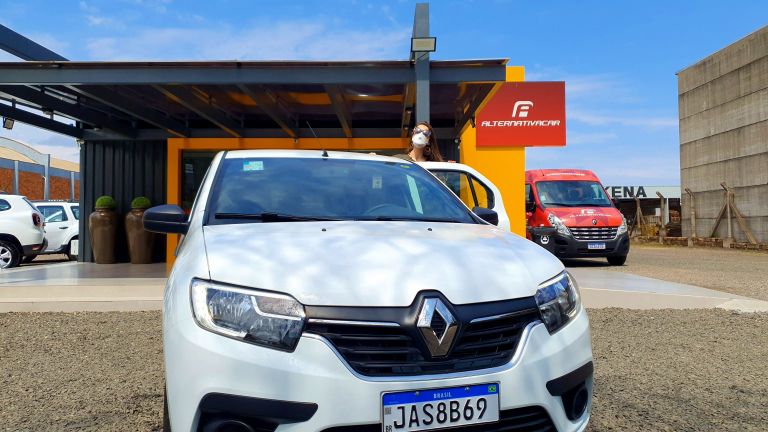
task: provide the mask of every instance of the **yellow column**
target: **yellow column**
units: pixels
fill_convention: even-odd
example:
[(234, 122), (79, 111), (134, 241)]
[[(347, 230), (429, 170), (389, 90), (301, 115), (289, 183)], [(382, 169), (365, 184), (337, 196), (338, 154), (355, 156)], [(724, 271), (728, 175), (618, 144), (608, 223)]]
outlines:
[[(476, 129), (466, 125), (461, 135), (460, 152), (461, 162), (475, 168), (486, 176), (498, 187), (501, 192), (505, 208), (510, 221), (511, 232), (525, 236), (526, 221), (525, 216), (525, 147), (484, 147), (476, 148)], [(506, 82), (524, 81), (524, 66), (512, 66), (507, 68), (506, 75)]]

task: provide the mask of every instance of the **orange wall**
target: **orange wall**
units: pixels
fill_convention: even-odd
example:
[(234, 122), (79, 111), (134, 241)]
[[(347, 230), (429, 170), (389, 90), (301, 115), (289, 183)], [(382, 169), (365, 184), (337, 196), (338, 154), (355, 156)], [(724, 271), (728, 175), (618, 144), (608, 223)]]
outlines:
[[(493, 182), (500, 190), (506, 211), (510, 221), (511, 231), (525, 237), (526, 226), (525, 213), (525, 148), (484, 147), (478, 148), (476, 144), (476, 129), (466, 124), (461, 134), (460, 154), (462, 163), (469, 165), (481, 172)], [(525, 73), (524, 67), (518, 66), (512, 66), (507, 68), (506, 82), (524, 81)], [(487, 102), (493, 96), (493, 92), (486, 98)]]

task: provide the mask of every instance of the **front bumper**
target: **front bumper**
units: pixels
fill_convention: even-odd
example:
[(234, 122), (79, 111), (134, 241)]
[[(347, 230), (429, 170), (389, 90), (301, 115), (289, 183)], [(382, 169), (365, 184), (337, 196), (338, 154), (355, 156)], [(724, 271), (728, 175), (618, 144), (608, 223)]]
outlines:
[[(627, 233), (621, 234), (612, 240), (577, 240), (570, 236), (566, 236), (558, 233), (550, 237), (547, 249), (559, 258), (579, 258), (602, 257), (624, 256), (628, 255), (630, 247), (629, 237)], [(588, 243), (605, 243), (605, 249), (589, 250)]]
[[(290, 353), (264, 348), (213, 334), (198, 327), (192, 317), (186, 290), (180, 295), (170, 290), (166, 299), (164, 315), (164, 338), (166, 381), (171, 426), (174, 431), (198, 431), (202, 422), (211, 421), (210, 398), (254, 402), (247, 412), (258, 412), (263, 401), (301, 408), (306, 415), (299, 417), (262, 419), (277, 425), (277, 432), (321, 432), (330, 428), (348, 426), (357, 431), (374, 430), (381, 421), (381, 399), (383, 393), (496, 382), (500, 384), (500, 407), (502, 411), (517, 409), (544, 409), (559, 432), (585, 430), (589, 417), (589, 405), (581, 417), (572, 421), (567, 418), (562, 397), (552, 395), (558, 393), (556, 384), (573, 379), (574, 371), (581, 370), (592, 361), (588, 317), (583, 309), (568, 325), (551, 336), (541, 322), (531, 323), (524, 332), (515, 355), (509, 363), (497, 368), (449, 374), (407, 377), (364, 377), (351, 370), (328, 341), (318, 335), (304, 334), (294, 352)], [(212, 413), (220, 419), (235, 416), (237, 412), (228, 412), (225, 403)], [(579, 379), (586, 385), (591, 405), (592, 378), (590, 366), (588, 375), (581, 374)]]

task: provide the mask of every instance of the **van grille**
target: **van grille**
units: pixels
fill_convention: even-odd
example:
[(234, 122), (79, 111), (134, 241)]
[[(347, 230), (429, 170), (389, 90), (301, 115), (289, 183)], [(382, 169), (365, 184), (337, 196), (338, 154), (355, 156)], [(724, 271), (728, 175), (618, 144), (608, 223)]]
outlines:
[(618, 227), (569, 227), (569, 229), (576, 240), (588, 241), (591, 240), (613, 240), (617, 235)]

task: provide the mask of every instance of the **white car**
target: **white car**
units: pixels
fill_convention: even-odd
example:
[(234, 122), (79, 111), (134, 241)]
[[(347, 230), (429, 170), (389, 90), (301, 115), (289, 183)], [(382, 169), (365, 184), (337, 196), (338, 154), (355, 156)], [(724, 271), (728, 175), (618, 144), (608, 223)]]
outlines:
[(498, 188), (488, 179), (478, 171), (468, 165), (451, 162), (419, 162), (419, 164), (431, 172), (442, 181), (471, 209), (478, 207), (487, 208), (493, 210), (498, 214), (499, 220), (497, 225), (501, 228), (510, 231), (510, 224), (509, 219), (505, 210), (501, 194)]
[[(78, 250), (79, 228), (79, 204), (75, 203), (60, 201), (34, 202), (34, 204), (43, 215), (45, 223), (46, 238), (48, 243), (46, 249), (40, 254), (66, 254), (72, 260), (77, 258)], [(25, 258), (26, 261), (31, 259)]]
[(27, 200), (24, 196), (0, 194), (0, 269), (18, 266), (25, 257), (33, 257), (40, 253), (45, 247), (45, 235), (42, 216), (32, 203)]
[[(208, 170), (189, 216), (176, 206), (160, 206), (148, 210), (143, 218), (146, 230), (184, 234), (164, 295), (163, 330), (166, 382), (165, 431), (396, 432), (432, 430), (469, 431), (582, 431), (587, 427), (592, 397), (593, 371), (589, 324), (574, 281), (557, 258), (523, 238), (489, 224), (472, 212), (441, 182), (419, 165), (390, 157), (339, 152), (246, 150), (218, 153)], [(494, 219), (492, 210), (476, 210), (484, 219)]]

